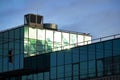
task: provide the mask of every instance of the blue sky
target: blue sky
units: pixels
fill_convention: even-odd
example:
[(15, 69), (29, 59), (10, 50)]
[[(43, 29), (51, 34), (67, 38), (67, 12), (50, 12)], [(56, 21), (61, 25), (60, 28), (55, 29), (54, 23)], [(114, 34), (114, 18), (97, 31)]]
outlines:
[(44, 23), (54, 23), (58, 24), (59, 29), (71, 30), (73, 31), (89, 33), (94, 36), (92, 37), (94, 38), (98, 38), (104, 36), (116, 34), (120, 33), (120, 0), (0, 0), (0, 30), (2, 30), (24, 24), (24, 14), (31, 13), (36, 13), (40, 14), (44, 16)]

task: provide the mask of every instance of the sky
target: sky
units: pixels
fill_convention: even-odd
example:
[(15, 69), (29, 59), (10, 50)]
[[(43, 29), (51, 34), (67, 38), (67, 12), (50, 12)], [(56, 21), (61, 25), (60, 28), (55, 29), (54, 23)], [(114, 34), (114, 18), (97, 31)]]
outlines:
[(73, 31), (86, 33), (90, 33), (93, 37), (94, 39), (97, 38), (120, 33), (120, 0), (0, 0), (0, 30), (4, 30), (9, 28), (16, 27), (16, 26), (24, 24), (24, 15), (30, 13), (39, 14), (44, 16), (44, 23), (53, 23), (57, 24), (59, 29), (61, 29)]

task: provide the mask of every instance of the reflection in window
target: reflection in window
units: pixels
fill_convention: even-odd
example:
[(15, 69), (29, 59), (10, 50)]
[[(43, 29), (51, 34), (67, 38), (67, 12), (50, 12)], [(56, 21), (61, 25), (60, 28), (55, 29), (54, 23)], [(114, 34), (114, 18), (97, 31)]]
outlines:
[(45, 30), (42, 30), (38, 29), (37, 41), (36, 45), (37, 43), (37, 51), (41, 52), (40, 53), (44, 52), (45, 48)]
[(27, 38), (28, 38), (28, 27), (24, 27), (24, 37)]
[(84, 38), (84, 36), (82, 35), (78, 35), (78, 45), (83, 45), (84, 43), (83, 44)]
[(29, 38), (36, 39), (36, 30), (38, 29), (29, 27)]
[(56, 51), (57, 50), (61, 50), (61, 32), (59, 32), (55, 31), (54, 34), (54, 50)]
[(45, 39), (45, 30), (38, 29), (38, 35), (37, 36), (38, 40), (40, 40), (44, 41)]
[(46, 30), (46, 51), (51, 51), (53, 48), (53, 31), (49, 30)]
[(83, 44), (90, 44), (91, 42), (91, 37), (89, 36), (84, 36), (85, 38), (85, 43)]
[(65, 49), (69, 49), (69, 33), (62, 33), (62, 48)]
[(77, 37), (76, 36), (78, 35), (74, 34), (70, 34), (70, 47), (75, 47), (77, 42)]

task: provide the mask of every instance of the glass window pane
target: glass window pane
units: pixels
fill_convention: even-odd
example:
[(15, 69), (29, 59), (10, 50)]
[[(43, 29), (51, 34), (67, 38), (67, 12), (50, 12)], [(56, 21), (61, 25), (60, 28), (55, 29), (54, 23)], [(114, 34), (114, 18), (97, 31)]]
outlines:
[(105, 57), (109, 57), (112, 56), (112, 41), (107, 41), (105, 42), (104, 43), (105, 53)]
[(85, 42), (84, 44), (90, 44), (91, 42), (91, 37), (89, 36), (84, 36), (85, 40), (84, 38)]
[(79, 62), (79, 48), (73, 48), (72, 51), (73, 59), (73, 63)]
[(73, 64), (73, 75), (75, 76), (79, 75), (79, 64)]
[(3, 41), (4, 43), (8, 43), (8, 31), (6, 31), (5, 33), (4, 31), (3, 37)]
[(57, 65), (64, 65), (64, 52), (62, 51), (58, 52), (57, 53)]
[(45, 30), (39, 29), (38, 28), (38, 33), (37, 38), (39, 41), (40, 39), (43, 44), (44, 44), (45, 40)]
[(113, 40), (113, 56), (120, 55), (120, 46), (119, 48), (120, 44), (120, 39), (115, 39), (117, 40)]
[(51, 71), (50, 76), (51, 74), (51, 79), (56, 79), (56, 67), (53, 67), (52, 69), (51, 67)]
[(104, 58), (104, 71), (105, 75), (111, 75), (112, 73), (112, 57), (106, 57), (108, 58)]
[(70, 34), (70, 47), (72, 47), (76, 46), (77, 40), (77, 35), (75, 34)]
[(99, 77), (103, 76), (103, 71), (104, 67), (103, 63), (104, 65), (103, 59), (99, 59), (98, 61), (97, 59), (97, 72)]
[[(44, 75), (44, 80), (49, 80), (49, 72), (45, 72)], [(35, 78), (35, 80), (36, 80), (36, 79)]]
[(20, 28), (16, 29), (15, 30), (15, 39), (20, 39)]
[(36, 39), (29, 39), (28, 42), (29, 54), (31, 56), (35, 55), (36, 53), (35, 54), (36, 50)]
[(63, 78), (64, 76), (64, 66), (61, 66), (57, 67), (57, 78)]
[(27, 80), (33, 80), (33, 75), (28, 75), (27, 78)]
[(37, 29), (37, 42), (36, 43), (37, 47), (36, 48), (37, 52), (42, 53), (45, 51), (45, 30), (39, 29)]
[(36, 30), (38, 29), (29, 27), (29, 38), (34, 39), (36, 39)]
[(8, 70), (8, 57), (3, 57), (3, 72), (9, 71)]
[(28, 32), (28, 27), (24, 27), (24, 37), (27, 38), (28, 38), (28, 34), (29, 30)]
[(1, 64), (0, 68), (0, 72), (2, 72), (3, 69), (2, 68), (3, 61), (1, 55), (0, 56), (0, 66)]
[(88, 67), (87, 62), (81, 62), (80, 65), (80, 74), (81, 78), (83, 78), (87, 77), (87, 70), (88, 72), (87, 67)]
[(54, 34), (54, 50), (56, 51), (57, 50), (61, 50), (61, 32), (55, 31)]
[(120, 56), (116, 56), (114, 57), (113, 58), (113, 68), (114, 74), (119, 74), (120, 72)]
[(20, 30), (20, 39), (23, 40), (24, 38), (24, 27), (21, 27)]
[(38, 73), (38, 80), (43, 80), (43, 73)]
[(53, 31), (49, 30), (46, 30), (46, 51), (51, 51), (53, 48)]
[(96, 57), (97, 59), (102, 58), (103, 58), (103, 43), (97, 43), (96, 46)]
[(89, 63), (88, 68), (89, 77), (95, 77), (95, 76), (96, 72), (95, 74), (96, 69), (95, 65), (96, 67), (95, 62), (95, 60), (91, 61), (88, 61), (88, 65)]
[(50, 56), (50, 61), (51, 67), (54, 66), (56, 66), (56, 53), (54, 52), (55, 53), (51, 53)]
[(87, 46), (83, 46), (81, 47), (80, 48), (80, 61), (87, 61)]
[(19, 64), (20, 60), (19, 57), (20, 59), (20, 55), (14, 55), (14, 69), (19, 69), (19, 68), (20, 62)]
[(83, 44), (84, 39), (83, 35), (78, 35), (78, 45), (83, 45), (84, 43)]
[(64, 53), (65, 57), (65, 64), (71, 64), (72, 60), (71, 56), (72, 58), (71, 54), (71, 50), (65, 50), (65, 55)]
[(72, 76), (72, 65), (65, 65), (65, 77), (69, 77)]
[(90, 60), (95, 59), (95, 44), (91, 44), (93, 45), (88, 45), (88, 59)]
[(69, 50), (69, 33), (62, 33), (62, 47), (63, 49), (67, 49), (68, 48)]

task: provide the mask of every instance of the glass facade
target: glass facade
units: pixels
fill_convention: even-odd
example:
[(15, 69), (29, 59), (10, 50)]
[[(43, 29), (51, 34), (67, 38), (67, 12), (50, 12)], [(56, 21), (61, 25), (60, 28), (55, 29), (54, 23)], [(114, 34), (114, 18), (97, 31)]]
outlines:
[[(120, 57), (120, 47), (117, 46), (120, 45), (120, 39), (112, 39), (114, 40), (102, 41), (104, 42), (95, 43), (87, 45), (81, 46), (74, 48), (64, 50), (60, 51), (57, 51), (49, 53), (47, 54), (50, 54), (48, 60), (50, 57), (50, 65), (47, 66), (49, 67), (45, 69), (49, 71), (44, 71), (34, 74), (30, 75), (33, 77), (29, 77), (29, 75), (24, 76), (24, 77), (22, 75), (22, 78), (26, 77), (26, 78), (22, 80), (24, 80), (28, 79), (37, 80), (72, 80), (87, 80), (85, 79), (93, 80), (97, 80), (93, 78), (97, 78), (101, 80), (108, 80), (112, 79), (115, 80), (119, 80), (120, 78), (119, 76), (115, 77), (113, 77), (109, 78), (110, 76), (115, 75), (119, 75), (120, 73), (120, 61), (119, 63)], [(104, 76), (109, 76), (108, 78)], [(116, 49), (114, 48), (117, 47)], [(26, 64), (27, 66), (27, 61)], [(35, 77), (36, 74), (36, 79)], [(102, 77), (104, 78), (99, 78)], [(46, 76), (47, 74), (47, 78)], [(47, 60), (47, 57), (46, 58)], [(39, 78), (41, 79), (38, 79)]]
[(116, 80), (120, 80), (120, 51), (120, 38), (113, 39), (95, 43), (91, 43), (91, 41), (86, 41), (91, 39), (91, 37), (89, 36), (67, 32), (58, 31), (45, 29), (40, 29), (24, 26), (26, 27), (21, 27), (1, 32), (0, 35), (0, 80), (4, 79), (7, 80), (94, 80), (98, 78), (97, 80), (112, 80), (110, 79)]
[[(81, 45), (90, 44), (91, 42), (91, 36), (89, 35), (83, 34), (73, 33), (69, 32), (52, 30), (44, 29), (39, 29), (26, 26), (24, 28), (24, 49), (25, 57), (33, 56), (44, 53), (49, 52), (56, 51), (60, 50), (67, 49), (80, 45)], [(84, 41), (84, 44), (83, 43)]]
[(23, 36), (24, 34), (23, 29), (24, 31), (24, 27), (19, 27), (21, 28), (16, 28), (11, 30), (7, 30), (2, 32), (0, 32), (0, 72), (5, 72), (19, 69), (23, 68), (24, 60), (23, 62), (24, 58), (24, 39), (23, 41), (24, 37)]

